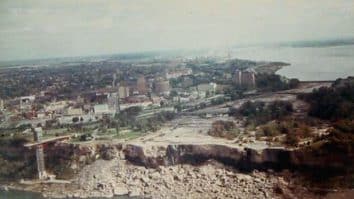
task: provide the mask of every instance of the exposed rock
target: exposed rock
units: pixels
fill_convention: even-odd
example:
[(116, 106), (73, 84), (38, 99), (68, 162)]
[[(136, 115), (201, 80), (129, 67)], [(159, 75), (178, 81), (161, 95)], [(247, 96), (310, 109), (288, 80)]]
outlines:
[(129, 197), (135, 197), (140, 196), (140, 190), (137, 188), (132, 188), (129, 192), (129, 194), (128, 192)]
[[(262, 184), (266, 184), (271, 188), (267, 189), (259, 189), (253, 179), (252, 175), (238, 173), (233, 170), (226, 170), (224, 166), (218, 163), (211, 161), (201, 166), (183, 165), (174, 165), (158, 168), (160, 169), (148, 169), (144, 167), (132, 165), (123, 160), (116, 159), (108, 161), (99, 160), (90, 165), (86, 166), (73, 181), (72, 190), (66, 187), (65, 192), (71, 196), (79, 192), (79, 198), (90, 197), (106, 197), (116, 195), (128, 195), (131, 197), (137, 196), (157, 198), (233, 198), (238, 195), (241, 198), (259, 198), (274, 197), (273, 192), (273, 186), (277, 181), (277, 177), (271, 177), (268, 182), (262, 182)], [(51, 188), (44, 192), (50, 197), (60, 195), (60, 192), (55, 193), (56, 188)], [(238, 182), (242, 178), (245, 182)], [(81, 187), (78, 189), (74, 186)], [(77, 190), (83, 190), (78, 192)]]
[(114, 187), (113, 191), (114, 195), (119, 196), (124, 195), (128, 195), (129, 193), (129, 191), (123, 183), (122, 185), (120, 185), (114, 186)]
[(4, 185), (5, 186), (0, 185), (0, 191), (8, 191), (10, 189), (8, 187)]
[[(117, 144), (110, 145), (100, 144), (86, 146), (65, 143), (61, 143), (48, 149), (47, 156), (68, 165), (76, 165), (71, 168), (79, 173), (73, 180), (73, 184), (68, 187), (43, 190), (48, 197), (62, 195), (66, 192), (70, 195), (79, 194), (80, 198), (89, 197), (104, 197), (116, 195), (127, 195), (134, 196), (138, 195), (155, 198), (236, 198), (275, 198), (276, 194), (292, 196), (287, 182), (273, 174), (267, 176), (262, 172), (270, 169), (275, 173), (280, 169), (292, 169), (304, 165), (312, 169), (318, 168), (318, 163), (311, 161), (307, 162), (308, 157), (304, 157), (299, 151), (277, 148), (269, 148), (260, 150), (213, 144), (199, 145), (186, 144), (159, 146), (146, 146), (129, 144), (125, 146)], [(233, 169), (253, 172), (240, 173)]]

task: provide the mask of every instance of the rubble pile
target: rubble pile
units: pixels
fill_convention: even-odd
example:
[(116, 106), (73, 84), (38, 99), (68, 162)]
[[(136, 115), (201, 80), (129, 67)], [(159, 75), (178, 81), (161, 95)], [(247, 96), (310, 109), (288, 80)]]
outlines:
[(72, 188), (65, 188), (65, 194), (56, 193), (52, 190), (46, 196), (55, 197), (78, 197), (82, 198), (91, 197), (111, 197), (119, 195), (127, 195), (131, 197), (137, 196), (147, 198), (275, 198), (273, 190), (279, 178), (262, 172), (255, 171), (248, 174), (240, 173), (219, 163), (212, 161), (208, 161), (205, 165), (196, 166), (184, 164), (169, 166), (161, 166), (157, 168), (148, 168), (133, 165), (121, 159), (115, 159), (109, 161), (99, 160), (90, 165), (86, 166), (73, 181)]

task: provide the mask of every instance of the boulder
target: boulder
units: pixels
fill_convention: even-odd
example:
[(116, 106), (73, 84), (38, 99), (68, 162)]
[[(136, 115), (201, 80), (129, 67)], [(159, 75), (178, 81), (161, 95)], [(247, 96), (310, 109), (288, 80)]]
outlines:
[(114, 195), (118, 196), (127, 195), (129, 194), (129, 190), (125, 187), (127, 186), (121, 185), (117, 185), (119, 186), (115, 186), (113, 190)]
[(136, 197), (140, 195), (140, 191), (137, 187), (133, 187), (128, 193), (129, 197)]

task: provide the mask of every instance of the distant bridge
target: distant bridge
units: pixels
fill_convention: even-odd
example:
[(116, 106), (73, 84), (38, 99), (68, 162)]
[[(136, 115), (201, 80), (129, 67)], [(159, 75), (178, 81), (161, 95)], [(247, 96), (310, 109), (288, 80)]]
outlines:
[(66, 140), (70, 139), (70, 136), (57, 136), (59, 137), (50, 138), (43, 140), (37, 142), (24, 144), (25, 147), (30, 148), (40, 145), (44, 145), (50, 143)]
[(47, 178), (50, 177), (46, 172), (45, 169), (44, 150), (44, 146), (50, 143), (52, 143), (70, 139), (70, 136), (62, 136), (51, 138), (46, 139), (44, 140), (40, 140), (41, 134), (41, 128), (40, 130), (34, 129), (36, 130), (33, 130), (35, 142), (31, 143), (24, 144), (24, 147), (31, 148), (35, 148), (36, 150), (36, 158), (38, 174), (38, 178), (41, 180), (49, 179)]

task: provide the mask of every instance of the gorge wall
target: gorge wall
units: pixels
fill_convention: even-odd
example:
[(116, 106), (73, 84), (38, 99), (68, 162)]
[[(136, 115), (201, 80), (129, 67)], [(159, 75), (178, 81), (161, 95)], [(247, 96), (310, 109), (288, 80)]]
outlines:
[(125, 158), (131, 162), (148, 167), (156, 167), (160, 165), (189, 164), (202, 164), (209, 159), (213, 159), (242, 171), (251, 171), (255, 169), (260, 170), (266, 170), (270, 169), (275, 170), (280, 170), (285, 169), (301, 171), (334, 172), (343, 172), (353, 167), (353, 157), (346, 154), (340, 155), (319, 154), (313, 151), (298, 149), (272, 148), (268, 148), (260, 150), (249, 148), (240, 148), (224, 145), (215, 145), (211, 144), (205, 145), (180, 144), (178, 145), (169, 145), (165, 148), (161, 148), (155, 149), (155, 152), (151, 153), (151, 148), (150, 150), (138, 145), (128, 145), (124, 147)]
[[(186, 164), (199, 165), (211, 159), (218, 161), (226, 165), (231, 166), (241, 171), (249, 172), (255, 169), (260, 170), (266, 170), (270, 169), (278, 171), (284, 169), (302, 171), (333, 173), (344, 172), (353, 167), (353, 156), (346, 154), (339, 155), (321, 154), (315, 151), (311, 151), (299, 149), (271, 148), (267, 148), (260, 150), (248, 148), (242, 148), (226, 145), (209, 144), (199, 145), (189, 144), (163, 145), (165, 146), (114, 143), (106, 144), (84, 144), (62, 143), (56, 143), (45, 147), (46, 167), (48, 171), (55, 174), (60, 178), (69, 179), (82, 168), (86, 165), (90, 164), (98, 159), (103, 159), (108, 160), (116, 158), (126, 159), (133, 164), (154, 168), (179, 164)], [(14, 148), (8, 148), (8, 152), (4, 146), (1, 150), (2, 154), (10, 153), (19, 155), (16, 160), (16, 165), (21, 155), (25, 163), (21, 166), (31, 166), (32, 169), (28, 169), (29, 172), (33, 172), (35, 167), (34, 154), (34, 150), (24, 149), (20, 147)], [(19, 177), (33, 177), (33, 175), (24, 175)], [(11, 163), (11, 158), (6, 162)], [(19, 166), (18, 170), (24, 169)]]

